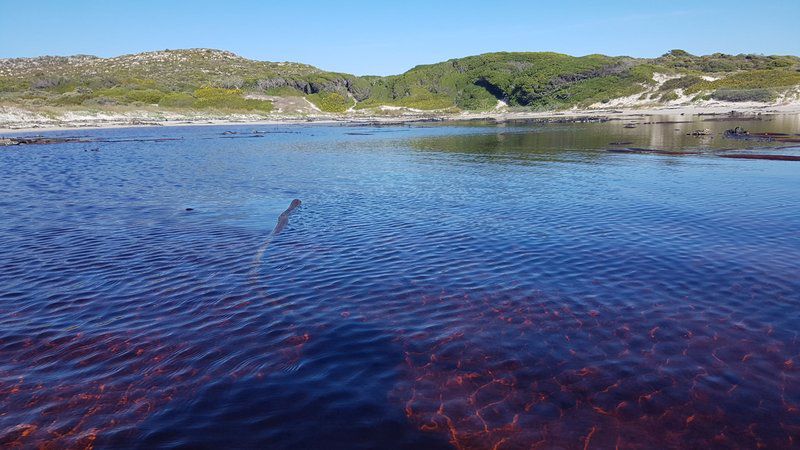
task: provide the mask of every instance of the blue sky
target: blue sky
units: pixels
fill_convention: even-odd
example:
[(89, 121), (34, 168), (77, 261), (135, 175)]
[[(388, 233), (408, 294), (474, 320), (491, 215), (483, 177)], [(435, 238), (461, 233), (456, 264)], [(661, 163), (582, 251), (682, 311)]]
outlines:
[(716, 52), (735, 53), (800, 54), (800, 0), (755, 1), (683, 1), (540, 1), (406, 0), (401, 2), (379, 1), (240, 1), (178, 1), (0, 0), (0, 57), (82, 54), (109, 56), (151, 50), (199, 47), (227, 49), (249, 58), (274, 61), (300, 61), (326, 69), (357, 74), (389, 74), (402, 72), (416, 65), (492, 51), (555, 51), (577, 55), (600, 53), (613, 55), (656, 56), (676, 47), (698, 54)]

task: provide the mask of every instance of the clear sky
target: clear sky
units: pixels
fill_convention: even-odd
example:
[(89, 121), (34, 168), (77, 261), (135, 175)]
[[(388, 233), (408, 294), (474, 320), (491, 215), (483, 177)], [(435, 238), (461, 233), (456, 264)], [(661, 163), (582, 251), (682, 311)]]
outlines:
[(554, 51), (578, 55), (594, 53), (652, 57), (677, 47), (699, 55), (714, 52), (800, 55), (800, 0), (739, 1), (695, 0), (501, 1), (474, 0), (334, 1), (299, 0), (267, 1), (217, 0), (172, 1), (76, 0), (0, 0), (0, 57), (83, 54), (110, 56), (150, 50), (202, 47), (230, 50), (246, 57), (260, 60), (305, 62), (324, 69), (364, 75), (401, 73), (415, 65), (493, 51)]

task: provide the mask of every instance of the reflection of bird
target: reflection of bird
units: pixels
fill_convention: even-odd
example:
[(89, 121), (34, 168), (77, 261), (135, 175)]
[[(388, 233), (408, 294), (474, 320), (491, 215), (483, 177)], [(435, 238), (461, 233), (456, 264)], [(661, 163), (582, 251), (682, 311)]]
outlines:
[(298, 199), (294, 199), (286, 210), (280, 214), (276, 225), (270, 234), (259, 248), (253, 262), (251, 272), (251, 281), (258, 286), (259, 282), (258, 270), (261, 265), (266, 250), (271, 242), (285, 227), (288, 223), (288, 217), (295, 209), (301, 205), (301, 201)]

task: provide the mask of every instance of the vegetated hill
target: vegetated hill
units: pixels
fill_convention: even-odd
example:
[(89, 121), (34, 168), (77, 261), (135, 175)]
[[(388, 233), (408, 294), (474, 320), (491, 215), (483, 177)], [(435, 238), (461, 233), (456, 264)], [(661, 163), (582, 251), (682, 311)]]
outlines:
[(191, 110), (253, 111), (266, 113), (272, 110), (271, 99), (301, 95), (325, 112), (343, 112), (352, 107), (362, 109), (385, 105), (430, 110), (486, 110), (495, 108), (501, 101), (511, 106), (545, 110), (608, 104), (624, 99), (630, 104), (655, 104), (707, 100), (770, 102), (800, 92), (800, 58), (792, 56), (733, 55), (716, 54), (698, 57), (677, 49), (655, 59), (591, 55), (579, 57), (547, 52), (490, 53), (416, 67), (400, 75), (384, 77), (358, 76), (324, 71), (305, 64), (252, 61), (224, 51), (203, 49), (154, 51), (111, 58), (88, 56), (25, 58), (0, 60), (0, 103), (26, 107), (59, 106), (70, 108), (93, 108), (154, 105), (164, 109)]
[(18, 103), (25, 105), (87, 106), (91, 107), (138, 104), (155, 104), (167, 108), (179, 108), (270, 111), (272, 102), (245, 98), (247, 92), (289, 95), (302, 95), (320, 92), (352, 92), (359, 96), (360, 80), (354, 76), (323, 71), (305, 64), (252, 61), (229, 52), (208, 49), (158, 51), (110, 58), (86, 56), (22, 58), (0, 60), (0, 101)]
[[(641, 59), (595, 55), (576, 57), (554, 53), (493, 53), (450, 60), (441, 63), (416, 67), (403, 74), (373, 80), (370, 95), (359, 107), (390, 103), (424, 109), (456, 106), (462, 109), (485, 109), (493, 107), (501, 100), (512, 106), (524, 106), (539, 109), (557, 109), (601, 103), (622, 97), (646, 95), (641, 101), (667, 102), (679, 97), (694, 93), (698, 100), (724, 96), (741, 100), (769, 101), (800, 84), (800, 58), (792, 56), (726, 55), (694, 56), (680, 50), (675, 50), (657, 59)], [(662, 75), (659, 84), (654, 74)]]

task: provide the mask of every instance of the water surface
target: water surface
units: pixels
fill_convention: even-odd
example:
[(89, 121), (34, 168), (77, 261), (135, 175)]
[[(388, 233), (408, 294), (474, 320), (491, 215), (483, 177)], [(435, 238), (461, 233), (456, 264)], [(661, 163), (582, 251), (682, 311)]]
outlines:
[[(636, 128), (623, 128), (624, 121), (576, 124), (466, 124), (375, 127), (308, 126), (254, 127), (267, 133), (252, 137), (253, 126), (158, 128), (58, 132), (95, 138), (182, 138), (164, 142), (98, 142), (4, 148), (0, 153), (0, 446), (167, 448), (499, 448), (790, 448), (800, 440), (800, 272), (800, 162), (718, 159), (716, 152), (761, 146), (790, 155), (798, 148), (775, 150), (777, 143), (725, 140), (717, 133), (737, 125), (761, 132), (800, 133), (797, 117), (767, 117), (754, 121), (688, 119), (680, 117), (640, 119)], [(617, 154), (605, 150), (622, 146), (701, 151), (700, 155)], [(294, 197), (303, 201), (286, 228), (263, 249), (277, 218)], [(718, 135), (698, 138), (685, 133), (709, 127)]]

